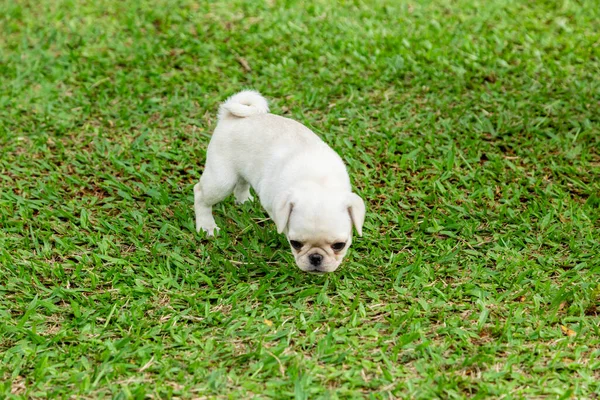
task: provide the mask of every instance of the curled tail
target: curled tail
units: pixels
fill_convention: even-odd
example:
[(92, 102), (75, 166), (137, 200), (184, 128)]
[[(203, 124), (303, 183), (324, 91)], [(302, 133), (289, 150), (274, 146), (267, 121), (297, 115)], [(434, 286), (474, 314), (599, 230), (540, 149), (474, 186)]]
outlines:
[(246, 90), (233, 95), (220, 106), (218, 116), (220, 120), (230, 116), (242, 118), (258, 114), (268, 113), (269, 109), (266, 99), (261, 94), (256, 91)]

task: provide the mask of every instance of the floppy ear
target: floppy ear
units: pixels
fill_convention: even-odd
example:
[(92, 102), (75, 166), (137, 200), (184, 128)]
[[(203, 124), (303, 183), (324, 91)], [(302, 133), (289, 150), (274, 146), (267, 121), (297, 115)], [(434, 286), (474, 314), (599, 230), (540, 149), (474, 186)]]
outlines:
[(354, 193), (351, 193), (350, 196), (348, 208), (348, 211), (353, 224), (359, 236), (362, 236), (362, 229), (365, 217), (366, 210), (365, 205), (363, 201), (359, 196)]
[(289, 191), (283, 193), (276, 197), (274, 206), (273, 215), (273, 219), (276, 225), (278, 233), (282, 233), (285, 229), (288, 223), (294, 205), (293, 198), (293, 192)]

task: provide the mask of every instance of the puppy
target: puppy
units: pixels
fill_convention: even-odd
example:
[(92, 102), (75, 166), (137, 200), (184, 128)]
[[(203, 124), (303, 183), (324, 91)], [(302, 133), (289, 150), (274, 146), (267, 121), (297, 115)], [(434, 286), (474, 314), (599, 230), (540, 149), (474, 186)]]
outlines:
[(254, 91), (243, 91), (233, 96), (220, 106), (217, 126), (208, 145), (206, 165), (200, 180), (194, 187), (194, 203), (197, 231), (204, 230), (210, 237), (218, 229), (212, 214), (212, 206), (233, 192), (238, 204), (252, 199), (249, 188), (253, 188), (263, 206), (276, 225), (278, 233), (285, 233), (289, 242), (297, 264), (302, 271), (331, 272), (338, 268), (352, 241), (352, 225), (361, 236), (365, 213), (365, 205), (362, 199), (352, 192), (349, 177), (342, 159), (310, 129), (293, 120), (270, 114), (266, 99)]

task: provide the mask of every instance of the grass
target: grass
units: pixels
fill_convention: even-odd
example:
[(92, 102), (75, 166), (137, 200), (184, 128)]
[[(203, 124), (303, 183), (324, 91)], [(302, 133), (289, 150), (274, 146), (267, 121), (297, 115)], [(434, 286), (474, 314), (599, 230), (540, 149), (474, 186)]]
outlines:
[[(0, 398), (142, 398), (146, 397), (295, 398), (598, 398), (600, 390), (600, 11), (595, 0), (522, 2), (514, 0), (368, 1), (259, 1), (195, 2), (187, 0), (120, 1), (4, 0), (0, 10)], [(249, 86), (269, 97), (274, 113), (290, 116), (313, 128), (346, 159), (353, 182), (368, 206), (364, 237), (355, 241), (342, 269), (327, 277), (299, 272), (284, 241), (257, 202), (236, 207), (231, 199), (214, 209), (221, 235), (208, 241), (193, 231), (192, 187), (200, 175), (218, 104), (233, 93)]]

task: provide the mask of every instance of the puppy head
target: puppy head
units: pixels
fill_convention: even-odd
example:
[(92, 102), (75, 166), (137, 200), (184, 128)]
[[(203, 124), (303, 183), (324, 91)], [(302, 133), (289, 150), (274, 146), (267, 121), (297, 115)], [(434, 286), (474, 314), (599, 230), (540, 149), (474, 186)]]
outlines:
[(333, 272), (339, 267), (352, 241), (352, 225), (356, 228), (358, 235), (362, 236), (362, 228), (365, 216), (365, 206), (363, 200), (356, 194), (347, 192), (325, 191), (310, 192), (293, 190), (279, 196), (275, 203), (274, 218), (279, 233), (285, 232), (291, 247), (297, 264), (301, 270), (317, 272)]

